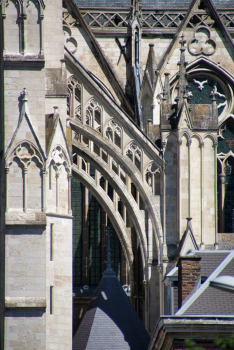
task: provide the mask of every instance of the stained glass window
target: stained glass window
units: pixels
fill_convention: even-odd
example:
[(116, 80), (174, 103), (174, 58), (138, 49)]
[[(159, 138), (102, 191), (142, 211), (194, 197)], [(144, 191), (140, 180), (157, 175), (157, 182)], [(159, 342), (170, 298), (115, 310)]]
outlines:
[(71, 192), (71, 202), (73, 214), (73, 285), (82, 285), (82, 267), (83, 249), (83, 207), (82, 203), (83, 191), (83, 185), (76, 179), (72, 177), (71, 187), (72, 191)]
[(229, 123), (225, 125), (223, 126), (225, 127), (221, 128), (221, 136), (220, 138), (219, 136), (217, 153), (223, 153), (225, 154), (231, 151), (234, 153), (234, 125), (233, 123)]
[[(99, 282), (102, 276), (104, 263), (102, 262), (106, 260), (105, 254), (102, 254), (104, 241), (102, 236), (106, 234), (102, 226), (103, 209), (95, 197), (89, 192), (88, 197), (87, 228), (88, 248), (87, 257), (89, 262), (88, 277), (88, 284), (91, 286), (96, 286)], [(85, 252), (83, 250), (83, 243), (85, 239), (85, 234), (83, 229), (84, 225), (84, 218), (85, 198), (84, 194), (85, 188), (77, 179), (72, 178), (72, 191), (71, 198), (72, 202), (73, 220), (73, 286), (83, 286), (85, 278), (83, 268), (83, 259), (87, 256), (84, 256)], [(121, 273), (121, 260), (122, 248), (118, 237), (108, 217), (108, 225), (111, 230), (111, 246), (112, 252), (113, 268), (116, 272), (117, 275), (120, 279)], [(111, 199), (113, 199), (113, 187), (108, 183), (108, 194)], [(95, 177), (95, 169), (90, 165), (90, 176)], [(102, 181), (104, 188), (104, 178)]]
[(101, 207), (99, 203), (95, 197), (91, 194), (89, 194), (88, 222), (89, 242), (89, 284), (94, 285), (98, 284), (101, 278), (102, 274), (102, 256), (101, 251), (102, 251), (101, 222)]
[(188, 94), (190, 98), (190, 99), (189, 103), (194, 104), (211, 104), (212, 102), (211, 92), (214, 90), (216, 102), (218, 109), (218, 115), (220, 115), (223, 111), (226, 105), (226, 97), (224, 93), (224, 91), (220, 83), (216, 80), (205, 75), (199, 75), (199, 77), (190, 78), (188, 82)]
[[(219, 202), (218, 207), (218, 216), (219, 232), (223, 232), (230, 233), (234, 232), (234, 159), (231, 155), (226, 161), (225, 158), (225, 154), (228, 154), (229, 152), (234, 153), (234, 123), (230, 120), (220, 128), (220, 135), (218, 139), (218, 145), (217, 152), (219, 155), (221, 163), (223, 162), (223, 174), (225, 182), (223, 190), (223, 194), (224, 208), (221, 208), (220, 204), (222, 201), (221, 194), (222, 196), (221, 187), (221, 178), (219, 175), (221, 171), (218, 160), (218, 182), (217, 185)], [(220, 227), (220, 216), (223, 213), (224, 220), (223, 227)]]
[(121, 244), (119, 240), (118, 236), (111, 222), (108, 217), (108, 226), (110, 229), (111, 236), (110, 237), (111, 253), (112, 267), (116, 274), (119, 280), (121, 279)]

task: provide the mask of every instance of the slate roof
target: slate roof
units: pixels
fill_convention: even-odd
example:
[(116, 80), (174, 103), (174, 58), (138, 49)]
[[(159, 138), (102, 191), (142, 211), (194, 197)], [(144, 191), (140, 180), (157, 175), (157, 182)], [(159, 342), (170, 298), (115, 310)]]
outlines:
[(146, 350), (150, 341), (150, 338), (141, 321), (128, 298), (114, 272), (111, 274), (104, 274), (95, 292), (89, 307), (73, 340), (73, 350), (81, 350), (85, 349), (92, 350), (113, 350), (117, 349), (126, 350), (130, 349), (133, 350)]
[[(206, 251), (199, 251), (199, 250), (191, 253), (188, 255), (194, 254), (201, 257), (201, 276), (209, 277), (212, 272), (214, 271), (230, 252), (231, 251), (212, 251), (214, 252)], [(234, 266), (232, 267), (232, 264), (234, 264), (234, 261), (233, 261), (223, 270), (222, 275), (232, 275), (231, 271), (230, 271), (233, 267), (233, 272), (234, 270)], [(176, 269), (172, 276), (174, 277), (178, 276), (178, 269)]]
[[(80, 8), (96, 8), (94, 9), (103, 8), (130, 8), (131, 4), (131, 0), (74, 0), (74, 3)], [(141, 3), (143, 9), (181, 9), (188, 9), (191, 2), (191, 0), (173, 0), (169, 1), (161, 0), (142, 0)], [(215, 8), (228, 8), (233, 9), (233, 0), (213, 0), (213, 5), (214, 3)]]
[[(182, 315), (186, 316), (193, 315), (234, 315), (234, 295), (233, 291), (225, 287), (219, 288), (211, 285), (210, 282), (214, 280), (218, 276), (234, 276), (234, 250), (230, 252), (212, 253), (205, 253), (201, 261), (203, 261), (203, 272), (201, 269), (201, 273), (207, 274), (208, 278), (190, 297), (178, 311), (175, 315)], [(203, 252), (199, 252), (201, 256), (203, 256)]]
[(192, 304), (186, 311), (184, 314), (191, 315), (234, 315), (234, 293), (227, 290), (221, 290), (215, 287), (209, 286)]

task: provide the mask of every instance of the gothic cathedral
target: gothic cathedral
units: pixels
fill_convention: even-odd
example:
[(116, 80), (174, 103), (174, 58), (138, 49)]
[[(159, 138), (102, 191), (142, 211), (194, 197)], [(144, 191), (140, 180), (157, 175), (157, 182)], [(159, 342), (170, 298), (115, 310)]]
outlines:
[[(184, 254), (193, 249), (208, 250), (228, 250), (234, 248), (234, 15), (233, 0), (100, 0), (0, 0), (0, 141), (1, 159), (0, 178), (1, 200), (0, 223), (0, 349), (72, 349), (72, 338), (78, 327), (106, 267), (107, 229), (112, 233), (110, 237), (112, 268), (151, 337), (160, 315), (169, 314), (167, 292), (163, 282), (166, 272), (174, 266), (183, 240)], [(185, 243), (184, 235), (189, 226), (191, 234)]]

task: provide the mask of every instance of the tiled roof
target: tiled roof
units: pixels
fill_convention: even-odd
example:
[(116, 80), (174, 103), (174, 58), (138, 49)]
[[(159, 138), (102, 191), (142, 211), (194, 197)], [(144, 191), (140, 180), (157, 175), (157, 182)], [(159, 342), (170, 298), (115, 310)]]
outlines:
[(94, 9), (103, 8), (126, 8), (130, 8), (131, 4), (131, 0), (74, 0), (74, 2), (78, 7), (83, 8), (96, 8)]
[[(131, 0), (74, 0), (77, 6), (81, 8), (96, 8), (94, 9), (103, 8), (130, 8), (131, 4)], [(175, 9), (179, 8), (184, 9), (188, 9), (191, 2), (191, 0), (173, 0), (169, 1), (161, 0), (142, 0), (141, 4), (143, 9)], [(233, 8), (233, 0), (213, 0), (213, 5), (214, 3), (215, 8)]]
[(227, 290), (221, 290), (215, 287), (209, 286), (192, 304), (186, 311), (184, 314), (189, 315), (234, 315), (234, 293)]
[[(225, 275), (234, 276), (234, 251), (231, 252), (214, 253), (205, 253), (206, 259), (206, 271), (209, 275), (208, 279), (197, 289), (195, 293), (190, 296), (190, 297), (178, 311), (176, 315), (234, 315), (234, 295), (233, 291), (229, 289), (224, 286), (218, 288), (209, 284), (218, 276), (222, 276)], [(216, 265), (218, 261), (216, 256), (222, 259), (218, 265)], [(210, 264), (210, 259), (211, 261), (211, 267)]]
[(196, 255), (201, 256), (201, 276), (204, 276), (209, 277), (210, 275), (218, 266), (225, 258), (229, 253), (230, 252), (216, 253), (206, 253), (198, 252), (200, 253), (196, 253)]
[(94, 296), (78, 330), (73, 340), (73, 350), (82, 350), (86, 349), (93, 350), (110, 350), (119, 349), (123, 350), (127, 349), (136, 350), (146, 350), (149, 344), (150, 338), (128, 298), (117, 278), (115, 274), (104, 274), (94, 294)]

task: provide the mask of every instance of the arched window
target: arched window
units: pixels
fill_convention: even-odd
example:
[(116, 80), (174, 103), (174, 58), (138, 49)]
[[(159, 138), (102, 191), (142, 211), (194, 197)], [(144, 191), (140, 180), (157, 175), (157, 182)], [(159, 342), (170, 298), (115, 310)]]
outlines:
[(146, 181), (151, 188), (154, 195), (160, 195), (160, 169), (153, 163), (152, 163), (147, 167), (145, 177)]
[(120, 148), (121, 148), (121, 129), (119, 125), (112, 119), (113, 120), (109, 121), (106, 131), (106, 137), (112, 142)]
[(127, 150), (126, 153), (126, 154), (131, 161), (135, 164), (139, 171), (141, 171), (141, 151), (140, 149), (134, 141), (132, 141), (129, 145)]
[(220, 127), (217, 152), (218, 162), (217, 172), (218, 176), (217, 182), (218, 198), (218, 226), (219, 232), (224, 233), (230, 233), (234, 232), (234, 123), (230, 118), (227, 122)]
[(86, 109), (86, 124), (98, 131), (101, 132), (101, 109), (97, 101), (93, 98), (89, 101), (89, 103)]
[(67, 106), (67, 114), (71, 117), (75, 117), (79, 120), (81, 121), (81, 86), (78, 82), (74, 77), (75, 76), (71, 76), (68, 80), (68, 87)]

